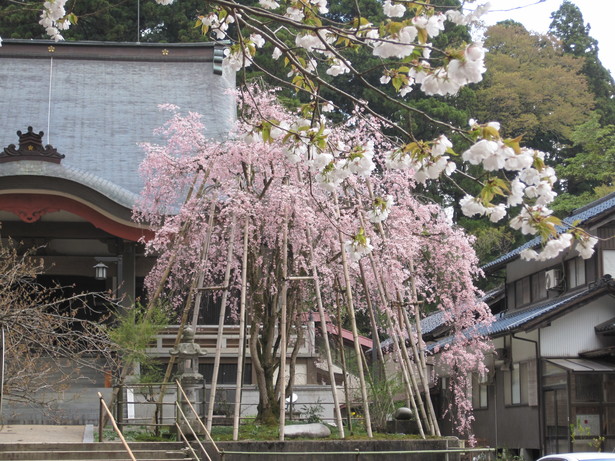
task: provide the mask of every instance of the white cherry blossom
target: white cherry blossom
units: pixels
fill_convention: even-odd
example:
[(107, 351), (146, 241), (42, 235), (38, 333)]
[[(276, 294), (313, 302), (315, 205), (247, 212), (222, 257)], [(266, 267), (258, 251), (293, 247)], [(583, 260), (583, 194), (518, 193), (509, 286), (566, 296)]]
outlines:
[(493, 207), (486, 208), (486, 214), (489, 218), (491, 222), (498, 222), (505, 217), (507, 213), (505, 205), (501, 203)]
[(360, 260), (364, 256), (370, 253), (373, 249), (373, 247), (370, 243), (370, 239), (367, 237), (363, 237), (364, 241), (362, 242), (357, 240), (356, 238), (351, 240), (347, 240), (344, 245), (344, 248), (350, 259), (355, 262)]
[(461, 209), (464, 215), (470, 217), (475, 215), (482, 216), (487, 212), (486, 207), (476, 198), (469, 195), (465, 195), (460, 201)]
[(393, 196), (387, 194), (386, 198), (378, 197), (374, 200), (373, 207), (367, 213), (368, 220), (373, 223), (379, 223), (385, 221), (388, 217), (394, 202)]
[(592, 256), (594, 252), (594, 248), (598, 240), (597, 238), (592, 236), (587, 236), (589, 237), (576, 241), (575, 249), (583, 259), (588, 259)]
[(274, 0), (259, 0), (259, 5), (266, 9), (276, 9), (280, 6), (278, 2)]
[(406, 11), (405, 5), (397, 3), (393, 5), (390, 0), (386, 0), (383, 5), (383, 10), (385, 15), (390, 18), (403, 17)]

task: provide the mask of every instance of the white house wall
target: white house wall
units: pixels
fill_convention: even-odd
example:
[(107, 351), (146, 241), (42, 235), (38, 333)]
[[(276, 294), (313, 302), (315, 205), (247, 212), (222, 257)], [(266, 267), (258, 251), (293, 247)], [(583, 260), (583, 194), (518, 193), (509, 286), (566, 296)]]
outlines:
[[(550, 268), (557, 265), (561, 265), (563, 262), (563, 255), (561, 257), (544, 261), (533, 261), (528, 264), (528, 262), (519, 258), (509, 263), (506, 267), (506, 283), (510, 283), (529, 275), (542, 270)], [(570, 253), (565, 257), (570, 258)]]
[(526, 333), (516, 333), (512, 341), (512, 362), (521, 362), (536, 359), (536, 347), (534, 343), (518, 339), (515, 338), (523, 338), (532, 341), (538, 341), (538, 332), (536, 331)]
[(615, 314), (615, 298), (604, 296), (552, 322), (551, 325), (540, 330), (540, 338), (541, 356), (546, 357), (576, 357), (579, 353), (596, 349), (613, 343), (614, 339), (601, 338), (595, 334), (594, 327), (599, 324), (613, 318)]

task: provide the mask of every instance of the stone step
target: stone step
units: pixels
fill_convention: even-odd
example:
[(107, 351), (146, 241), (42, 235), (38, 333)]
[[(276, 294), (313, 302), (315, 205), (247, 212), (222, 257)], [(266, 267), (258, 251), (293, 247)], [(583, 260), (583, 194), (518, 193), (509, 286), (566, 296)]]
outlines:
[[(113, 451), (124, 450), (122, 442), (104, 442), (84, 443), (68, 442), (46, 443), (36, 443), (20, 442), (18, 443), (3, 443), (0, 452), (8, 450), (19, 451)], [(184, 448), (183, 442), (129, 442), (128, 444), (131, 450), (162, 450), (167, 451), (180, 450)]]
[[(163, 459), (155, 458), (138, 458), (137, 456), (137, 460), (148, 461), (185, 461), (193, 458), (161, 458)], [(70, 458), (71, 461), (105, 461), (109, 458), (93, 458), (86, 457), (82, 458)], [(50, 458), (41, 457), (37, 458), (27, 458), (28, 461), (58, 461), (58, 459), (69, 459), (69, 458)], [(127, 455), (123, 458), (117, 458), (112, 461), (132, 461)], [(4, 458), (6, 459), (23, 460), (23, 458)]]
[[(0, 453), (0, 460), (9, 460), (13, 461), (26, 460), (38, 460), (42, 459), (51, 460), (74, 460), (93, 459), (118, 460), (127, 458), (127, 452), (125, 449), (119, 450), (50, 450), (46, 449), (34, 450), (19, 450), (9, 449), (3, 446), (4, 449)], [(184, 458), (184, 452), (179, 450), (170, 451), (154, 450), (134, 450), (130, 449), (137, 460), (151, 460), (155, 459), (168, 460), (180, 458)]]
[[(0, 445), (0, 461), (131, 461), (123, 445), (119, 442), (102, 442), (100, 443), (9, 443)], [(189, 454), (184, 448), (184, 444), (180, 442), (130, 442), (129, 445), (136, 459), (140, 461), (186, 461), (190, 459)]]

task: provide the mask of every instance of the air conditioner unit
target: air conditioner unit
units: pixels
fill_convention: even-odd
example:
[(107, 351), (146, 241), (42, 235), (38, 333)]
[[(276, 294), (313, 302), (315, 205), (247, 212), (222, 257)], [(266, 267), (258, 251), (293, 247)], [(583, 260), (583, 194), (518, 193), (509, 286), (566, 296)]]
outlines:
[(561, 280), (561, 271), (558, 269), (550, 269), (545, 272), (545, 279), (546, 289), (548, 290), (557, 288), (560, 284)]

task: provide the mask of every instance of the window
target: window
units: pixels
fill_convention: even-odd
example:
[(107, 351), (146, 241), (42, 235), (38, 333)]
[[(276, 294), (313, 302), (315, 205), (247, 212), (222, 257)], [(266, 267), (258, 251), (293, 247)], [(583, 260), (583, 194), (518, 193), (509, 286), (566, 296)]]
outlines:
[(507, 307), (509, 309), (513, 309), (516, 307), (515, 298), (515, 283), (511, 283), (506, 285)]
[(516, 307), (522, 306), (530, 303), (531, 299), (530, 281), (530, 277), (528, 276), (515, 282), (515, 293)]
[(471, 383), (472, 403), (473, 409), (484, 409), (488, 407), (488, 386), (486, 382), (486, 376), (482, 377), (477, 373), (473, 373)]
[(521, 377), (520, 364), (516, 363), (517, 364), (513, 364), (513, 367), (511, 371), (511, 404), (516, 405), (523, 403), (521, 399), (522, 392), (521, 391)]
[(504, 373), (505, 401), (505, 405), (524, 405), (537, 406), (536, 361), (530, 361), (528, 362), (514, 363), (509, 371)]
[(603, 266), (603, 275), (609, 274), (615, 278), (615, 250), (602, 250)]
[[(237, 377), (237, 363), (221, 363), (219, 367), (218, 378), (218, 384), (230, 384), (235, 385)], [(199, 372), (203, 375), (205, 382), (210, 384), (212, 380), (214, 363), (199, 364)], [(252, 371), (251, 364), (245, 364), (243, 378), (243, 384), (252, 384)]]
[(531, 278), (532, 302), (548, 298), (547, 297), (546, 283), (545, 276), (545, 271), (541, 271), (532, 275)]
[(585, 267), (585, 260), (579, 257), (566, 261), (567, 273), (568, 288), (574, 288), (586, 284)]
[(575, 373), (574, 376), (573, 387), (574, 399), (578, 402), (601, 402), (603, 399), (603, 390), (602, 375), (594, 373)]
[(543, 270), (532, 274), (516, 281), (506, 285), (507, 308), (511, 309), (525, 306), (531, 303), (537, 302), (548, 298), (547, 281), (547, 271)]

